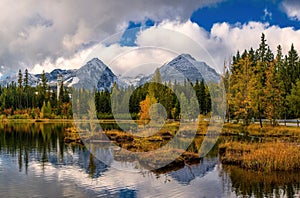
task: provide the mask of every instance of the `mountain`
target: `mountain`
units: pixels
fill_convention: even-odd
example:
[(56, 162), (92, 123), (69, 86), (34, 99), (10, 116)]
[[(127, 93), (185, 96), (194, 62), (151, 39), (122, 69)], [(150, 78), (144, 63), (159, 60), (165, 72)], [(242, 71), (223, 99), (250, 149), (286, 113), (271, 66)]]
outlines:
[[(1, 76), (0, 81), (0, 85), (3, 86), (7, 86), (5, 85), (12, 83), (10, 82), (14, 82), (17, 83), (18, 81), (18, 74), (16, 73), (12, 73), (14, 74), (8, 74)], [(28, 77), (28, 81), (30, 82), (28, 82), (30, 86), (36, 86), (36, 84), (37, 84), (39, 80), (38, 77), (37, 78), (34, 74), (30, 74), (29, 72)]]
[(119, 79), (127, 85), (133, 85), (135, 87), (138, 85), (141, 80), (142, 79), (146, 76), (143, 74), (138, 74), (138, 75), (131, 77), (133, 76), (120, 76)]
[[(188, 80), (192, 82), (196, 82), (196, 80), (200, 80), (199, 81), (203, 79), (207, 82), (218, 82), (220, 78), (220, 76), (214, 69), (209, 66), (204, 62), (201, 62), (194, 59), (191, 55), (187, 54), (181, 54), (172, 60), (168, 63), (159, 68), (159, 70), (161, 74), (163, 82), (167, 82), (171, 81), (172, 82), (176, 81), (182, 83), (185, 81), (183, 80)], [(145, 77), (140, 80), (139, 85), (143, 84), (147, 82), (150, 82), (153, 77), (154, 73), (150, 75)]]
[[(45, 75), (48, 80), (50, 86), (56, 86), (57, 78), (59, 74), (63, 75), (64, 79), (64, 85), (68, 86), (73, 79), (76, 75), (76, 70), (68, 70), (56, 69), (49, 73), (45, 73)], [(14, 74), (6, 75), (1, 77), (0, 80), (0, 85), (3, 86), (4, 86), (12, 82), (17, 82), (18, 80), (18, 74), (16, 73)], [(42, 74), (30, 74), (29, 72), (28, 77), (29, 85), (34, 87), (40, 83), (41, 75)], [(24, 79), (24, 75), (23, 73), (23, 77)]]
[[(117, 76), (100, 60), (97, 58), (93, 58), (92, 60), (88, 61), (85, 65), (78, 69), (70, 70), (55, 69), (49, 73), (44, 73), (47, 79), (50, 86), (56, 86), (58, 76), (61, 75), (63, 76), (63, 82), (65, 86), (70, 87), (72, 86), (92, 89), (96, 88), (99, 90), (110, 89), (115, 82), (119, 82), (123, 83), (122, 81), (118, 80)], [(0, 85), (4, 86), (13, 81), (16, 82), (18, 81), (18, 74), (12, 74), (10, 75), (2, 76), (0, 80)], [(29, 86), (35, 86), (40, 83), (41, 74), (29, 74)]]
[(73, 83), (75, 87), (79, 88), (84, 88), (91, 89), (96, 88), (99, 90), (110, 89), (113, 85), (115, 83), (119, 84), (119, 82), (118, 78), (110, 69), (110, 68), (105, 65), (102, 61), (97, 58), (93, 58), (93, 59), (86, 63), (86, 64), (76, 71), (76, 83)]
[[(150, 82), (154, 74), (146, 76), (142, 74), (133, 77), (129, 76), (117, 76), (112, 72), (110, 68), (97, 58), (93, 58), (80, 68), (78, 69), (68, 70), (56, 69), (49, 73), (45, 73), (49, 83), (52, 87), (56, 86), (57, 79), (58, 75), (63, 75), (64, 85), (68, 87), (72, 86), (91, 89), (95, 88), (99, 90), (110, 89), (113, 85), (115, 83), (122, 87), (126, 87), (130, 85), (136, 86), (141, 85), (147, 82)], [(172, 81), (172, 82), (176, 81), (181, 83), (185, 80), (189, 80), (192, 82), (203, 79), (207, 82), (218, 82), (221, 76), (204, 62), (197, 61), (190, 54), (181, 54), (166, 64), (159, 68), (162, 78), (164, 82)], [(18, 78), (17, 73), (10, 75), (3, 75), (0, 79), (0, 85), (4, 86), (13, 81), (16, 82)], [(35, 86), (40, 82), (41, 74), (29, 74), (29, 86)]]
[[(45, 73), (46, 78), (47, 78), (50, 85), (51, 86), (56, 86), (57, 79), (58, 75), (62, 75), (63, 77), (65, 87), (66, 86), (70, 86), (70, 85), (75, 77), (76, 77), (76, 71), (78, 70), (68, 70), (56, 69), (49, 73)], [(41, 79), (41, 74), (37, 74), (34, 76), (38, 79)]]

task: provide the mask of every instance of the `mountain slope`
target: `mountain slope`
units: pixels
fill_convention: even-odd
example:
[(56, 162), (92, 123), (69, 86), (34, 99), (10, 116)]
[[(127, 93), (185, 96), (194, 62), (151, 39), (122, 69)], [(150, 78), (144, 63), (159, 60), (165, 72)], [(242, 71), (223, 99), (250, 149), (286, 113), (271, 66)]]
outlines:
[(120, 75), (119, 80), (122, 82), (126, 85), (130, 85), (137, 86), (141, 80), (142, 79), (146, 76), (142, 74), (138, 74), (138, 75), (131, 77), (133, 76), (121, 76)]
[[(92, 60), (88, 61), (85, 65), (78, 69), (70, 70), (55, 69), (49, 73), (44, 73), (47, 79), (50, 86), (56, 86), (58, 74), (63, 76), (63, 82), (65, 86), (69, 87), (73, 86), (77, 87), (81, 87), (91, 89), (95, 88), (99, 90), (110, 89), (115, 82), (119, 82), (123, 83), (122, 81), (118, 80), (117, 76), (100, 60), (97, 58), (93, 58)], [(1, 77), (0, 81), (0, 85), (5, 86), (13, 81), (16, 82), (18, 81), (18, 74), (5, 75)], [(29, 74), (29, 85), (34, 87), (40, 83), (41, 74)]]
[[(64, 84), (65, 86), (69, 86), (69, 85), (73, 80), (73, 79), (76, 75), (76, 71), (78, 70), (68, 70), (56, 69), (49, 73), (45, 73), (45, 75), (48, 80), (49, 84), (53, 86), (56, 85), (58, 75), (62, 75), (63, 76)], [(42, 78), (41, 77), (41, 74), (37, 74), (34, 76), (38, 79)]]
[(76, 82), (73, 87), (77, 87), (89, 89), (97, 88), (99, 90), (110, 89), (116, 81), (116, 83), (118, 83), (118, 79), (116, 75), (100, 60), (97, 58), (93, 58), (93, 59), (86, 63), (86, 64), (76, 71), (77, 84)]
[[(17, 83), (18, 81), (18, 75), (16, 72), (15, 74), (5, 75), (1, 76), (0, 81), (0, 85), (3, 86), (7, 86), (5, 85), (12, 83), (10, 82), (14, 82)], [(36, 86), (39, 80), (39, 78), (34, 75), (29, 73), (28, 76), (28, 81), (30, 82), (28, 82), (30, 86)]]
[[(175, 80), (178, 82), (183, 83), (185, 79), (186, 80), (193, 82), (204, 79), (207, 82), (218, 82), (220, 78), (220, 76), (214, 69), (209, 66), (204, 62), (196, 61), (191, 55), (187, 54), (181, 54), (172, 60), (168, 63), (159, 68), (159, 70), (161, 74), (163, 82), (167, 82), (169, 81), (174, 82)], [(139, 83), (140, 85), (150, 81), (153, 77), (153, 74), (150, 75), (145, 77), (141, 79)]]

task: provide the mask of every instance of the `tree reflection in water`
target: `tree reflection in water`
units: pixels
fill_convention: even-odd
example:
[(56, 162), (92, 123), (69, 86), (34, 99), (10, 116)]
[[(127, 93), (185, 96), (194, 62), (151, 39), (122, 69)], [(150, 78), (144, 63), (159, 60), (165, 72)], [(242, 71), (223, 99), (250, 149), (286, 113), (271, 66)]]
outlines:
[(8, 154), (12, 156), (18, 156), (18, 163), (20, 173), (23, 169), (25, 163), (25, 169), (26, 175), (28, 170), (28, 164), (31, 158), (36, 159), (41, 162), (42, 167), (44, 167), (45, 163), (49, 161), (49, 157), (52, 156), (50, 160), (54, 160), (53, 157), (58, 156), (54, 158), (63, 158), (64, 150), (59, 148), (64, 148), (64, 134), (63, 129), (69, 126), (71, 124), (39, 123), (0, 123), (0, 153)]
[(232, 190), (239, 196), (252, 196), (260, 198), (261, 197), (294, 197), (295, 194), (300, 193), (300, 172), (279, 172), (265, 173), (245, 170), (238, 167), (232, 166), (227, 166), (223, 165), (220, 173), (223, 179), (224, 183), (229, 184), (228, 179), (232, 180), (231, 181)]

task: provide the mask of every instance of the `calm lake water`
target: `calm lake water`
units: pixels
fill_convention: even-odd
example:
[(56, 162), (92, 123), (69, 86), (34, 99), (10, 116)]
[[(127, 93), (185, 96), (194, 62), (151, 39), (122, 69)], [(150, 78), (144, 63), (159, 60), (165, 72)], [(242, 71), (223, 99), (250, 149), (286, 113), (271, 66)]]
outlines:
[[(136, 169), (133, 163), (116, 161), (112, 158), (111, 163), (118, 163), (126, 169), (131, 171), (119, 170), (106, 165), (95, 158), (84, 146), (67, 144), (64, 143), (64, 129), (70, 126), (70, 124), (39, 123), (29, 124), (6, 124), (0, 123), (0, 197), (300, 197), (300, 173), (281, 173), (265, 174), (246, 171), (235, 167), (223, 166), (219, 162), (217, 154), (211, 154), (196, 164), (168, 170), (159, 173), (141, 169)], [(110, 151), (104, 149), (104, 153)]]

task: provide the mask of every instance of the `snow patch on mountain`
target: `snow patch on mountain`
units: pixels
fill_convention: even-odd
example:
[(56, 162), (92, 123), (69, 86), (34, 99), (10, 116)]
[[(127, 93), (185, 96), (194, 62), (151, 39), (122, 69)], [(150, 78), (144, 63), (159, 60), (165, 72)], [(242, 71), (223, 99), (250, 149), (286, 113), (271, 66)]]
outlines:
[[(187, 54), (181, 54), (172, 60), (168, 63), (159, 68), (159, 70), (161, 74), (163, 82), (169, 82), (169, 81), (173, 82), (175, 81), (181, 83), (188, 80), (192, 82), (196, 82), (196, 80), (202, 81), (200, 80), (204, 79), (207, 82), (217, 82), (220, 80), (220, 76), (214, 69), (209, 66), (204, 62), (201, 62), (194, 59), (191, 55)], [(151, 75), (145, 77), (140, 80), (139, 84), (143, 84), (147, 82), (150, 82), (154, 75), (155, 74), (151, 74)]]
[(97, 58), (93, 58), (93, 59), (86, 63), (86, 64), (76, 71), (76, 76), (78, 79), (78, 81), (75, 85), (75, 82), (73, 86), (77, 88), (93, 89), (95, 88), (98, 90), (110, 89), (113, 85), (114, 83), (118, 83), (118, 79), (116, 75), (110, 70), (110, 68), (105, 65), (102, 61)]
[(145, 76), (144, 74), (138, 74), (138, 75), (131, 77), (133, 76), (120, 76), (120, 78), (119, 79), (125, 83), (123, 84), (129, 85), (133, 85), (135, 87), (138, 85), (142, 78), (146, 77)]

